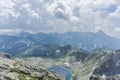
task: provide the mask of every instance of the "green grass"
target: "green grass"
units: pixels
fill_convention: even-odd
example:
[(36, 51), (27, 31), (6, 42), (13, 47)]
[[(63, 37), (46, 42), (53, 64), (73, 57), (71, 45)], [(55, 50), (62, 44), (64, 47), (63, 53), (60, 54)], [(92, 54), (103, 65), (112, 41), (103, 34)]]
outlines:
[(24, 73), (26, 72), (20, 70), (16, 68), (11, 68), (10, 72), (16, 72), (16, 73), (28, 75), (28, 73)]
[(19, 74), (18, 77), (20, 80), (27, 80), (27, 77), (31, 79), (29, 80), (34, 80), (38, 79), (32, 76), (28, 75)]
[(19, 74), (18, 77), (20, 80), (27, 80), (26, 77), (31, 78), (29, 79), (34, 80), (38, 79), (34, 77), (29, 74), (27, 74), (24, 72), (16, 68), (13, 68), (9, 71), (11, 72), (15, 72)]

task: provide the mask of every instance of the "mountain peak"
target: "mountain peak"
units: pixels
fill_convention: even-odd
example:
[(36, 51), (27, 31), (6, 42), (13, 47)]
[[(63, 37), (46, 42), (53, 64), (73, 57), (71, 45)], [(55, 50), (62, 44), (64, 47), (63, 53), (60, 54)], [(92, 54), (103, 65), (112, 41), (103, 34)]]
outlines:
[(31, 33), (23, 31), (22, 30), (19, 34), (19, 36), (24, 37), (33, 35)]
[(22, 31), (18, 34), (27, 34), (29, 32)]
[(104, 33), (102, 30), (98, 30), (97, 33)]
[(107, 35), (101, 30), (100, 30), (95, 33), (105, 35)]

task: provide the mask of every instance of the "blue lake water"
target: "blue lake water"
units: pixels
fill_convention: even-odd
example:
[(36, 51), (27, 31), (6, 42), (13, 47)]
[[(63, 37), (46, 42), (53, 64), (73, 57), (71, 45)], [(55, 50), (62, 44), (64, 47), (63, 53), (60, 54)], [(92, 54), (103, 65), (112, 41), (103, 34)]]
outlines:
[(72, 80), (72, 75), (73, 75), (71, 71), (67, 68), (63, 66), (53, 66), (50, 68), (48, 69), (66, 78), (66, 80)]

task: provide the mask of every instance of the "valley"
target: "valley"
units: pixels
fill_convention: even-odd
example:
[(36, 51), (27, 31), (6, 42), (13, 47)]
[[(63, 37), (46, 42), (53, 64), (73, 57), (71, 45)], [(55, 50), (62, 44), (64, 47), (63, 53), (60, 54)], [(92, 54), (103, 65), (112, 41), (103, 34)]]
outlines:
[(0, 0), (0, 80), (120, 80), (120, 0)]
[[(54, 73), (56, 73), (61, 76), (65, 78), (67, 79), (65, 80), (101, 80), (118, 79), (118, 77), (116, 77), (119, 72), (115, 71), (113, 77), (110, 77), (112, 76), (107, 74), (109, 73), (110, 75), (112, 71), (109, 71), (111, 68), (111, 67), (106, 67), (106, 69), (108, 68), (108, 73), (106, 74), (107, 70), (105, 73), (103, 67), (108, 66), (109, 66), (112, 64), (114, 65), (113, 62), (108, 62), (116, 55), (120, 53), (120, 51), (116, 48), (119, 47), (119, 44), (114, 46), (115, 45), (111, 46), (107, 45), (109, 44), (112, 45), (112, 42), (115, 41), (119, 41), (119, 38), (110, 37), (103, 32), (101, 31), (100, 31), (96, 33), (86, 33), (74, 33), (72, 32), (64, 34), (54, 34), (46, 34), (40, 33), (36, 34), (32, 34), (24, 32), (22, 32), (16, 36), (0, 35), (0, 43), (1, 47), (0, 50), (2, 55), (3, 52), (3, 55), (5, 53), (9, 54), (8, 58), (12, 56), (13, 60), (13, 61), (20, 60), (24, 61), (31, 66), (36, 66), (41, 68), (45, 70), (51, 71)], [(77, 42), (76, 40), (82, 44), (80, 45), (82, 46), (76, 46), (79, 45), (72, 42)], [(84, 42), (87, 40), (85, 36), (87, 36), (90, 42), (88, 43)], [(103, 44), (106, 43), (105, 40), (106, 39), (110, 39), (110, 42), (109, 40), (108, 44)], [(97, 39), (98, 42), (95, 41), (97, 40), (92, 38), (96, 38), (95, 35), (100, 36)], [(96, 46), (93, 46), (89, 47), (90, 44), (94, 44)], [(70, 37), (71, 35), (71, 38), (64, 38), (69, 36)], [(81, 41), (83, 37), (83, 40), (85, 41), (81, 42)], [(119, 63), (119, 58), (117, 59), (118, 63)], [(78, 37), (78, 35), (80, 37), (80, 41)], [(84, 47), (85, 45), (86, 47), (86, 48)], [(113, 58), (116, 59), (116, 58), (117, 57)], [(117, 67), (113, 66), (115, 68)], [(52, 70), (50, 69), (51, 67), (52, 69)], [(66, 75), (66, 76), (63, 75), (67, 74)], [(97, 44), (100, 43), (99, 45)], [(118, 67), (119, 69), (119, 64)], [(57, 79), (52, 79), (55, 80)], [(1, 54), (2, 57), (5, 55), (2, 56)]]

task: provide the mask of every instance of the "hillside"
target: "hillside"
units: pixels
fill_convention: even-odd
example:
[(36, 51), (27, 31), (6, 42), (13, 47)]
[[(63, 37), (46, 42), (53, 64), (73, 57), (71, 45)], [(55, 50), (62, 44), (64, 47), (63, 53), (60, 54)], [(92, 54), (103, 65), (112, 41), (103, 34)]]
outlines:
[(65, 80), (63, 77), (56, 74), (47, 70), (40, 68), (40, 66), (33, 66), (24, 61), (23, 61), (19, 59), (9, 59), (5, 56), (7, 55), (3, 56), (4, 55), (3, 53), (1, 57), (0, 55), (0, 80)]
[[(7, 55), (2, 55), (1, 53), (1, 56), (9, 58), (10, 58), (12, 54), (14, 58), (15, 57), (25, 60), (28, 64), (33, 64), (30, 66), (39, 66), (46, 69), (50, 68), (52, 66), (64, 66), (71, 70), (73, 74), (73, 76), (79, 80), (92, 80), (99, 79), (101, 80), (101, 76), (105, 76), (109, 79), (116, 79), (116, 74), (120, 74), (119, 72), (115, 71), (115, 69), (119, 70), (119, 65), (118, 67), (114, 66), (117, 63), (113, 63), (116, 62), (113, 60), (117, 59), (117, 62), (119, 62), (119, 58), (115, 57), (112, 57), (117, 55), (118, 57), (120, 56), (116, 54), (118, 53), (119, 55), (119, 50), (115, 51), (113, 50), (120, 47), (120, 39), (106, 35), (103, 31), (100, 31), (95, 33), (89, 32), (78, 32), (58, 33), (53, 33), (47, 34), (43, 33), (31, 34), (26, 32), (22, 32), (16, 36), (0, 35), (0, 51), (3, 52), (9, 53), (11, 55), (5, 54)], [(107, 73), (104, 72), (104, 67), (109, 70), (110, 71), (106, 71)], [(110, 66), (108, 65), (113, 65), (113, 66), (106, 68), (106, 66)], [(114, 74), (112, 75), (108, 75), (108, 73), (110, 74)], [(13, 60), (12, 60), (13, 62), (15, 61)], [(113, 69), (110, 68), (112, 67)], [(111, 72), (114, 71), (113, 73)], [(113, 76), (115, 77), (110, 77)]]
[(90, 78), (90, 80), (96, 80), (94, 79), (101, 80), (119, 80), (120, 78), (120, 70), (119, 72), (120, 66), (120, 50), (115, 50), (117, 51), (112, 52), (112, 54), (110, 58), (102, 64), (94, 69), (94, 70)]

